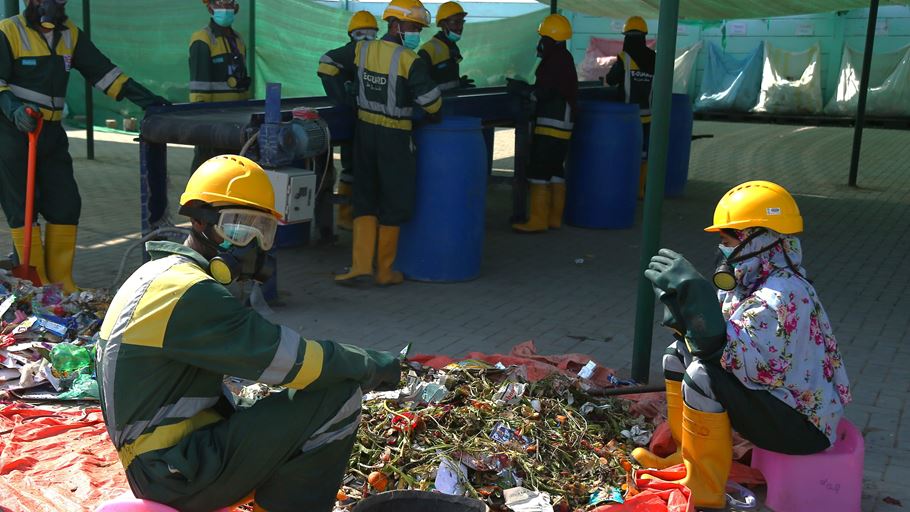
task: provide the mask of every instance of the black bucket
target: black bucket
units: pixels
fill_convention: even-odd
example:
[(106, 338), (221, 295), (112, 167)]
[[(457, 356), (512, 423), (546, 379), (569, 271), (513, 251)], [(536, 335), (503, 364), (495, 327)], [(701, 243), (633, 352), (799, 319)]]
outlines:
[(431, 492), (411, 490), (401, 490), (382, 493), (371, 496), (361, 501), (354, 507), (353, 512), (486, 512), (488, 507), (482, 502), (474, 499)]

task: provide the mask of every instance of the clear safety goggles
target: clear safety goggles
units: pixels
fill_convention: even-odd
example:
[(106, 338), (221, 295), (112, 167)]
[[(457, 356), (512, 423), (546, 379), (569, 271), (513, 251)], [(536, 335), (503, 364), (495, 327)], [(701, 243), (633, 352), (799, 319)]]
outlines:
[(215, 232), (227, 242), (235, 246), (246, 246), (256, 238), (260, 248), (267, 251), (273, 247), (278, 222), (271, 214), (255, 210), (226, 208), (218, 211), (220, 219), (214, 225)]

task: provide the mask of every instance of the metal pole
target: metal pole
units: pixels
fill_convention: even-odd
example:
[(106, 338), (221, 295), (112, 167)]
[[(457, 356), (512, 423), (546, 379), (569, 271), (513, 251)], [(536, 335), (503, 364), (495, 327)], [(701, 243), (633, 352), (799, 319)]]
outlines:
[(7, 18), (15, 16), (19, 13), (19, 0), (4, 0), (4, 13), (3, 18)]
[(679, 0), (660, 0), (657, 55), (651, 107), (653, 116), (650, 130), (649, 161), (643, 223), (643, 240), (641, 253), (632, 364), (632, 379), (641, 383), (648, 383), (654, 316), (654, 297), (651, 282), (644, 277), (643, 273), (659, 246), (663, 198), (665, 191), (665, 182), (670, 124), (671, 101), (679, 6)]
[(869, 79), (873, 54), (874, 41), (878, 10), (880, 0), (871, 0), (870, 7), (861, 75), (860, 92), (857, 108), (854, 137), (849, 178), (849, 186), (856, 187), (863, 131), (865, 120), (865, 113), (869, 83)]
[(553, 14), (557, 13), (558, 5), (558, 0), (550, 0), (550, 10), (551, 14)]
[[(94, 160), (94, 138), (93, 125), (94, 121), (93, 102), (93, 87), (86, 78), (85, 83), (85, 98), (86, 120), (86, 154), (88, 160)], [(83, 0), (83, 32), (88, 40), (92, 39), (91, 38), (90, 0)]]
[(249, 17), (249, 28), (247, 64), (250, 78), (250, 92), (251, 98), (255, 98), (256, 84), (256, 68), (255, 63), (256, 41), (256, 25), (255, 21), (256, 17), (256, 0), (249, 0), (249, 6), (250, 10)]

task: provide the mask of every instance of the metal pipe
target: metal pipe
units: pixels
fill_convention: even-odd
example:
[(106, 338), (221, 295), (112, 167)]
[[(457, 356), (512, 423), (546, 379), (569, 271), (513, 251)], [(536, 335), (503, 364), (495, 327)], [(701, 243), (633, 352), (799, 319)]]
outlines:
[(247, 63), (250, 80), (250, 96), (255, 99), (256, 83), (256, 68), (255, 63), (256, 41), (256, 26), (255, 22), (256, 16), (256, 0), (249, 0), (249, 31), (247, 50)]
[(654, 297), (651, 282), (645, 278), (643, 273), (659, 246), (662, 209), (665, 186), (674, 64), (676, 46), (679, 0), (661, 0), (655, 75), (652, 94), (652, 120), (650, 134), (649, 157), (643, 221), (643, 241), (641, 250), (634, 344), (632, 362), (632, 380), (646, 384), (649, 380), (650, 361), (654, 315)]
[(860, 90), (858, 101), (849, 178), (849, 186), (856, 187), (863, 132), (865, 120), (865, 114), (874, 43), (875, 32), (879, 5), (879, 0), (871, 0), (870, 7), (861, 75)]
[[(93, 101), (93, 87), (86, 78), (85, 85), (86, 132), (86, 154), (88, 160), (94, 160), (94, 135), (93, 126), (94, 122)], [(91, 40), (90, 0), (83, 0), (83, 32), (86, 38)]]
[(586, 391), (586, 393), (592, 396), (613, 396), (642, 393), (659, 392), (665, 391), (665, 384), (654, 385), (634, 386), (611, 388), (595, 391)]
[(3, 18), (7, 18), (15, 16), (19, 13), (19, 0), (4, 0), (4, 13)]

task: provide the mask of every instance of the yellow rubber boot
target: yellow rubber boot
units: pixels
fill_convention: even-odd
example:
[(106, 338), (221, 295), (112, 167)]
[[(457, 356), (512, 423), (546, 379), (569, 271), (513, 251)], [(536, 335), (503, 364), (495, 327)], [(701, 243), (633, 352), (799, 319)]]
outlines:
[(352, 232), (353, 226), (353, 207), (351, 203), (352, 193), (352, 185), (349, 183), (341, 181), (338, 187), (338, 195), (346, 198), (348, 202), (345, 204), (340, 204), (338, 207), (337, 228)]
[(732, 464), (732, 432), (729, 418), (726, 412), (718, 413), (709, 413), (695, 410), (684, 404), (682, 440), (682, 456), (686, 469), (686, 477), (679, 481), (692, 491), (692, 499), (696, 508), (724, 509), (726, 505), (726, 496), (725, 489)]
[(51, 283), (60, 283), (64, 292), (69, 294), (79, 290), (73, 281), (72, 273), (77, 235), (77, 225), (49, 224), (46, 229), (45, 240), (45, 259), (48, 277)]
[(512, 228), (517, 231), (525, 233), (542, 232), (548, 230), (549, 222), (551, 194), (549, 184), (545, 184), (531, 183), (529, 187), (529, 201), (530, 205), (529, 218), (527, 222), (522, 224), (512, 224)]
[(551, 205), (549, 213), (549, 228), (554, 229), (561, 228), (565, 204), (566, 190), (565, 182), (550, 183), (551, 195)]
[[(36, 268), (40, 280), (42, 285), (50, 284), (45, 269), (45, 256), (42, 241), (41, 230), (39, 225), (34, 225), (32, 228), (30, 259), (29, 265)], [(24, 250), (24, 228), (11, 228), (11, 233), (20, 264), (24, 264), (23, 258)]]
[(636, 448), (632, 451), (632, 455), (644, 468), (663, 469), (683, 462), (682, 457), (682, 438), (683, 404), (681, 388), (683, 382), (665, 379), (667, 407), (667, 416), (672, 438), (676, 445), (676, 452), (666, 457), (660, 457), (644, 448)]
[(639, 185), (638, 195), (638, 199), (644, 199), (646, 186), (648, 167), (648, 160), (643, 160), (640, 166)]
[(353, 234), (352, 265), (348, 273), (335, 276), (335, 281), (339, 284), (361, 284), (365, 282), (364, 278), (373, 276), (373, 261), (376, 249), (376, 244), (378, 220), (377, 216), (361, 216), (353, 219)]
[(376, 284), (384, 286), (400, 284), (404, 281), (403, 274), (398, 271), (394, 271), (392, 268), (397, 255), (397, 248), (400, 230), (399, 226), (380, 226), (379, 231), (377, 261)]

